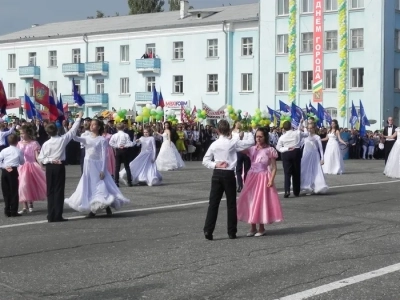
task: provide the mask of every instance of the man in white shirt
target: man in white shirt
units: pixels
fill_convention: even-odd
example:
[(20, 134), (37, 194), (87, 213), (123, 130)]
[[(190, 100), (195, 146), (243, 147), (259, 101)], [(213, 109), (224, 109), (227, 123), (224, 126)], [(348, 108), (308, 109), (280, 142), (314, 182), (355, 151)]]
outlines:
[(3, 131), (7, 129), (6, 124), (2, 123), (0, 123), (0, 151), (6, 148), (6, 140), (5, 140), (10, 134), (14, 133), (15, 127), (16, 127), (15, 122), (12, 127), (6, 131)]
[(22, 215), (18, 213), (19, 197), (19, 179), (18, 166), (24, 164), (24, 156), (21, 150), (15, 146), (18, 144), (18, 137), (13, 134), (8, 136), (8, 142), (10, 146), (4, 149), (0, 153), (0, 168), (2, 169), (1, 180), (1, 185), (5, 206), (4, 212), (7, 217), (15, 217)]
[(48, 200), (48, 214), (47, 216), (48, 222), (61, 222), (69, 220), (62, 217), (65, 195), (65, 180), (66, 176), (64, 163), (66, 158), (65, 149), (68, 144), (76, 134), (79, 127), (82, 115), (82, 112), (79, 112), (78, 117), (70, 130), (65, 134), (61, 136), (58, 136), (58, 130), (55, 124), (53, 123), (48, 124), (45, 129), (50, 138), (50, 139), (43, 144), (38, 159), (39, 162), (45, 165), (46, 169), (46, 179)]
[(392, 148), (395, 142), (395, 139), (390, 137), (394, 134), (397, 127), (393, 124), (393, 118), (391, 117), (389, 117), (387, 121), (387, 125), (388, 123), (387, 127), (386, 125), (383, 131), (383, 136), (385, 139), (384, 147), (385, 153), (385, 166)]
[(301, 150), (300, 152), (301, 142), (302, 138), (305, 134), (300, 131), (302, 130), (292, 130), (292, 126), (289, 121), (285, 121), (283, 125), (285, 132), (279, 139), (277, 145), (277, 150), (282, 153), (282, 160), (284, 172), (284, 184), (285, 192), (284, 197), (288, 198), (290, 194), (290, 186), (292, 180), (293, 188), (293, 193), (297, 198), (300, 194), (300, 185), (301, 163)]
[[(203, 165), (214, 170), (213, 174), (207, 215), (204, 227), (205, 238), (209, 240), (213, 240), (213, 232), (215, 228), (217, 219), (220, 202), (224, 191), (227, 199), (228, 229), (228, 235), (230, 239), (235, 239), (237, 231), (236, 185), (235, 173), (235, 169), (237, 162), (237, 152), (242, 151), (254, 145), (254, 140), (242, 140), (232, 139), (229, 123), (225, 120), (221, 120), (218, 124), (218, 128), (219, 138), (215, 142), (211, 144), (203, 159)], [(242, 132), (241, 138), (244, 137)]]

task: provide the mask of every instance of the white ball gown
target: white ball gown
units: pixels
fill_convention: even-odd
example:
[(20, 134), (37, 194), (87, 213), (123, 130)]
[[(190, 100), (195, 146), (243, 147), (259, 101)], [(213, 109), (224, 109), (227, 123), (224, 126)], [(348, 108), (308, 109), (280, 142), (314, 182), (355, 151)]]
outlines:
[(342, 174), (344, 171), (344, 166), (342, 154), (341, 150), (340, 150), (338, 138), (334, 133), (329, 133), (328, 136), (328, 140), (325, 151), (324, 156), (324, 164), (322, 167), (324, 173), (327, 174), (331, 174), (335, 175)]
[(384, 174), (388, 177), (393, 178), (400, 178), (400, 128), (396, 128), (397, 138), (391, 150), (384, 170)]
[(156, 163), (158, 170), (163, 171), (167, 171), (179, 169), (185, 167), (185, 165), (179, 153), (176, 148), (175, 144), (171, 141), (169, 135), (166, 133), (162, 133), (163, 141), (159, 154), (157, 158)]
[[(80, 212), (91, 212), (96, 213), (99, 209), (103, 209), (109, 206), (118, 209), (124, 204), (129, 202), (130, 200), (124, 197), (121, 193), (107, 169), (108, 150), (107, 148), (108, 144), (105, 138), (101, 136), (94, 137), (91, 135), (84, 137), (75, 137), (76, 141), (83, 143), (85, 146), (85, 153), (83, 173), (76, 189), (70, 198), (65, 199), (65, 202), (73, 209)], [(104, 173), (105, 177), (102, 181), (100, 178), (100, 172)]]
[(307, 193), (311, 193), (322, 194), (326, 193), (328, 189), (320, 162), (323, 155), (323, 149), (320, 137), (317, 135), (310, 135), (304, 139), (304, 145), (303, 154), (301, 162), (301, 190)]
[[(142, 137), (138, 140), (141, 145), (141, 152), (129, 165), (131, 171), (132, 177), (132, 183), (137, 184), (140, 182), (145, 182), (149, 186), (160, 185), (162, 181), (162, 176), (158, 171), (155, 162), (156, 152), (156, 148), (155, 141), (154, 137), (150, 136), (151, 137)], [(125, 168), (120, 171), (120, 179), (122, 182), (126, 181), (127, 177)]]

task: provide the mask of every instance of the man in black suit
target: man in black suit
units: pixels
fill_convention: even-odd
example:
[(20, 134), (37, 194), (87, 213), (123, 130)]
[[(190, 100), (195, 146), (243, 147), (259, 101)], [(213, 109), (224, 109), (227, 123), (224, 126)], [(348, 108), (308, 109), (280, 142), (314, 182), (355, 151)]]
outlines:
[(40, 120), (36, 120), (36, 132), (37, 140), (41, 147), (44, 143), (44, 142), (48, 140), (48, 135), (45, 130), (45, 125), (48, 125), (46, 124), (41, 124)]
[(387, 121), (387, 123), (388, 125), (384, 127), (383, 133), (383, 137), (385, 140), (384, 146), (385, 156), (385, 166), (387, 161), (391, 150), (395, 142), (395, 139), (390, 137), (394, 134), (397, 127), (393, 124), (393, 118), (391, 117), (389, 117)]

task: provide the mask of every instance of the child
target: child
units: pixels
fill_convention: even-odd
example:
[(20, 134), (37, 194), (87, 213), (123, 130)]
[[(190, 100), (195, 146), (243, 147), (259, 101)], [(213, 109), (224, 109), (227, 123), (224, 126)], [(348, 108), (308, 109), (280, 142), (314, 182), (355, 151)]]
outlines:
[[(225, 120), (221, 120), (218, 124), (218, 128), (219, 138), (211, 144), (204, 157), (203, 161), (203, 165), (210, 169), (214, 169), (212, 180), (210, 195), (209, 205), (206, 219), (204, 229), (205, 238), (209, 240), (213, 240), (213, 233), (216, 223), (220, 201), (224, 192), (227, 198), (228, 216), (228, 235), (230, 239), (235, 239), (237, 231), (236, 186), (235, 169), (237, 162), (237, 152), (242, 151), (254, 145), (254, 141), (250, 140), (243, 141), (231, 138), (231, 133), (229, 123)], [(239, 138), (243, 139), (243, 132)]]
[[(247, 153), (251, 160), (251, 168), (249, 171), (246, 183), (242, 192), (238, 200), (238, 220), (251, 224), (251, 228), (247, 236), (250, 237), (255, 236), (257, 237), (266, 235), (264, 224), (269, 224), (275, 222), (279, 222), (283, 220), (279, 198), (274, 182), (276, 174), (276, 159), (278, 155), (275, 149), (269, 146), (269, 128), (259, 128), (256, 132), (256, 145), (250, 148)], [(257, 224), (259, 224), (259, 228), (257, 232)]]
[(22, 215), (18, 213), (19, 197), (19, 181), (18, 166), (24, 164), (24, 156), (22, 151), (15, 146), (18, 144), (18, 137), (14, 134), (7, 136), (9, 147), (4, 149), (0, 153), (0, 166), (2, 169), (1, 181), (1, 185), (5, 206), (4, 212), (7, 217), (17, 217)]

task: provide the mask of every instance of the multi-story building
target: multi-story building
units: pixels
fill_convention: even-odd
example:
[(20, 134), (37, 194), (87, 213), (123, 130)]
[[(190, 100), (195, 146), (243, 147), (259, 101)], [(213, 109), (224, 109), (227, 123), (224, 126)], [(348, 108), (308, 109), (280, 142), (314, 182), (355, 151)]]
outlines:
[(331, 113), (332, 117), (338, 119), (340, 125), (347, 127), (352, 103), (359, 109), (359, 103), (361, 99), (368, 118), (374, 123), (370, 128), (374, 129), (381, 128), (388, 116), (394, 116), (396, 125), (399, 123), (400, 91), (400, 5), (398, 0), (373, 1), (357, 0), (273, 0), (260, 2), (260, 75), (261, 83), (260, 98), (268, 101), (269, 105), (277, 107), (279, 99), (286, 102), (294, 101), (303, 108), (311, 101), (315, 107), (318, 101)]
[[(0, 37), (0, 77), (3, 81), (8, 98), (18, 98), (23, 96), (25, 91), (34, 99), (33, 79), (37, 79), (62, 94), (64, 103), (74, 104), (72, 93), (72, 78), (78, 86), (86, 102), (85, 109), (87, 115), (92, 116), (103, 109), (131, 109), (134, 105), (141, 106), (152, 102), (152, 91), (153, 87), (162, 92), (167, 109), (180, 109), (181, 105), (201, 107), (203, 102), (215, 110), (226, 104), (232, 104), (237, 107), (241, 104), (252, 103), (256, 108), (258, 92), (258, 15), (259, 9), (258, 4), (223, 7), (188, 11), (188, 1), (182, 1), (180, 11), (106, 18), (38, 25), (22, 31), (8, 34)], [(141, 58), (144, 53), (150, 54), (150, 58)]]

